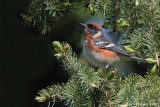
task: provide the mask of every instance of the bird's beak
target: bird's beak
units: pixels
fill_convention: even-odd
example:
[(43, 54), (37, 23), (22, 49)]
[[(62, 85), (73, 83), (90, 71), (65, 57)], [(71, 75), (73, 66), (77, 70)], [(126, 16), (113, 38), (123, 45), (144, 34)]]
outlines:
[(81, 25), (85, 28), (87, 28), (87, 25), (82, 23), (79, 24)]

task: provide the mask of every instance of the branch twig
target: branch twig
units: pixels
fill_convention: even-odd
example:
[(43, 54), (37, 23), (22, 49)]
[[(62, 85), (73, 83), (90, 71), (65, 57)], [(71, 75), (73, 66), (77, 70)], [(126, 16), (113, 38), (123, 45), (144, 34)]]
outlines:
[(159, 53), (155, 52), (156, 56), (156, 62), (158, 67), (157, 74), (158, 76), (159, 70), (159, 63), (158, 54)]
[(134, 53), (134, 55), (135, 55), (142, 43), (143, 41), (144, 43), (144, 39), (143, 37), (140, 43), (139, 43)]
[(107, 2), (107, 0), (106, 0), (103, 8), (104, 10), (104, 16), (105, 14), (105, 10)]
[(77, 73), (77, 71), (71, 62), (68, 58), (64, 52), (63, 54), (64, 56), (67, 61), (70, 65), (74, 72)]
[(74, 91), (69, 99), (70, 101), (73, 97), (75, 92), (79, 82), (79, 80), (78, 80), (75, 87)]

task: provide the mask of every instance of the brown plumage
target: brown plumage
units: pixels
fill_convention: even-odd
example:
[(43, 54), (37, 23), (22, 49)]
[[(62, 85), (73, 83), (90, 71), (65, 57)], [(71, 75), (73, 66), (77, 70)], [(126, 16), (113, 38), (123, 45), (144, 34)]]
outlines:
[(114, 44), (106, 38), (103, 35), (102, 29), (95, 23), (91, 23), (86, 25), (84, 24), (80, 24), (83, 25), (85, 29), (84, 30), (85, 37), (83, 38), (85, 39), (83, 45), (83, 53), (85, 57), (89, 62), (98, 67), (105, 67), (106, 65), (106, 69), (109, 65), (113, 65), (113, 63), (119, 61), (123, 61), (136, 60), (141, 61), (143, 62), (144, 60), (140, 58), (134, 57), (125, 52), (124, 50)]
[(98, 24), (94, 23), (89, 23), (92, 25), (96, 27), (97, 29), (102, 30), (99, 26)]

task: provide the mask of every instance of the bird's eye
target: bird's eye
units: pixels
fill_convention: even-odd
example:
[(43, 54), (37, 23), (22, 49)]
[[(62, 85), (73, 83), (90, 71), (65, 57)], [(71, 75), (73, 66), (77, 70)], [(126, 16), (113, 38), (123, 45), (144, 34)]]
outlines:
[(96, 27), (94, 25), (90, 24), (86, 25), (91, 29), (96, 29)]

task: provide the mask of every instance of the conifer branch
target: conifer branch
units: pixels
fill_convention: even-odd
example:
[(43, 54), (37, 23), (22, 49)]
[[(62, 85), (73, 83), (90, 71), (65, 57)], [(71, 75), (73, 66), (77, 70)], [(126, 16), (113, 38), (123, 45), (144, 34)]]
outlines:
[(113, 105), (113, 103), (109, 98), (109, 96), (107, 92), (105, 92), (107, 101), (109, 106), (110, 107), (114, 106)]
[(107, 0), (106, 0), (103, 7), (104, 13), (105, 16), (106, 5), (107, 3)]
[(160, 61), (158, 57), (159, 56), (157, 52), (155, 52), (156, 56), (156, 63), (158, 67), (157, 74), (158, 77), (160, 65), (159, 63)]
[(135, 55), (138, 50), (143, 42), (144, 42), (144, 38), (142, 38), (141, 42), (140, 42), (135, 50), (134, 54), (132, 55)]
[(65, 58), (72, 68), (75, 73), (77, 73), (77, 71), (70, 60), (69, 59), (64, 52), (63, 54)]
[[(78, 80), (74, 89), (74, 90), (69, 99), (69, 102), (74, 96), (74, 94), (77, 88), (79, 81), (80, 80)], [(80, 102), (79, 99), (78, 102)]]
[[(58, 88), (55, 86), (52, 88), (57, 92), (53, 92), (51, 89), (48, 93), (48, 90), (41, 91), (40, 95), (42, 96), (36, 98), (36, 101), (42, 102), (47, 101), (51, 101), (55, 102), (57, 98), (61, 99), (62, 98), (67, 100), (67, 104), (65, 105), (69, 105), (72, 101), (74, 105), (78, 106), (82, 106), (84, 105), (83, 101), (84, 102), (89, 105), (93, 105), (106, 106), (108, 105), (110, 107), (120, 105), (127, 105), (136, 103), (137, 99), (139, 102), (142, 99), (138, 100), (139, 96), (143, 98), (147, 98), (146, 97), (142, 95), (145, 93), (145, 88), (150, 91), (150, 87), (157, 87), (157, 86), (152, 79), (154, 79), (153, 76), (149, 76), (149, 75), (144, 78), (138, 75), (131, 75), (123, 80), (119, 79), (115, 76), (112, 76), (116, 74), (115, 73), (114, 71), (108, 72), (107, 73), (105, 69), (101, 68), (95, 73), (94, 70), (92, 73), (92, 70), (88, 70), (88, 74), (85, 70), (86, 68), (81, 66), (81, 70), (85, 71), (77, 71), (77, 73), (73, 75), (72, 79), (67, 82), (66, 84), (61, 84), (63, 85), (62, 87), (58, 86)], [(54, 46), (55, 46), (57, 51), (61, 54), (62, 51), (64, 57), (58, 57), (66, 60), (66, 55), (68, 59), (72, 59), (74, 58), (70, 52), (72, 50), (66, 48), (66, 45), (61, 44), (57, 42), (54, 42)], [(160, 79), (158, 76), (156, 80), (157, 81), (158, 81), (160, 87)], [(98, 85), (93, 84), (91, 83), (96, 83), (93, 81), (99, 81)], [(102, 83), (101, 79), (105, 79), (106, 79), (106, 82)], [(146, 100), (148, 101), (152, 101), (155, 97), (151, 99)], [(114, 85), (119, 81), (119, 85)], [(94, 102), (94, 97), (98, 101)], [(87, 95), (87, 100), (84, 101), (84, 100)], [(65, 63), (69, 63), (70, 60)], [(160, 92), (159, 90), (155, 93)], [(71, 55), (72, 56), (67, 56), (67, 55)], [(57, 89), (60, 89), (59, 92)], [(62, 50), (65, 49), (66, 51)], [(91, 87), (87, 87), (90, 86), (91, 84)], [(69, 53), (71, 54), (66, 54)], [(74, 62), (73, 65), (74, 67)], [(99, 77), (101, 78), (100, 80)], [(151, 95), (150, 93), (149, 96)]]
[(115, 9), (114, 16), (114, 22), (113, 31), (116, 32), (117, 32), (117, 26), (118, 28), (117, 23), (117, 18), (119, 10), (119, 5), (118, 7), (119, 3), (117, 0), (116, 1)]
[[(66, 13), (71, 9), (78, 9), (80, 4), (85, 8), (90, 10), (91, 15), (96, 15), (97, 13), (101, 13), (105, 15), (107, 22), (106, 28), (112, 28), (114, 32), (118, 32), (126, 39), (123, 39), (127, 45), (130, 49), (131, 53), (141, 56), (141, 55), (146, 58), (145, 60), (154, 65), (152, 68), (148, 67), (148, 74), (143, 77), (135, 74), (132, 74), (124, 79), (120, 79), (122, 77), (109, 70), (104, 70), (100, 68), (96, 71), (92, 68), (88, 66), (83, 66), (78, 62), (77, 57), (74, 53), (70, 48), (70, 46), (66, 46), (66, 44), (62, 44), (58, 42), (54, 43), (56, 53), (55, 55), (60, 63), (62, 63), (65, 70), (69, 72), (71, 77), (65, 84), (51, 86), (52, 90), (47, 89), (49, 88), (44, 89), (39, 92), (39, 96), (35, 98), (36, 101), (41, 102), (49, 102), (48, 106), (53, 106), (58, 101), (62, 101), (67, 100), (67, 106), (97, 106), (101, 107), (112, 106), (128, 106), (133, 105), (137, 103), (143, 104), (147, 104), (149, 102), (159, 104), (160, 101), (156, 99), (160, 99), (159, 93), (160, 81), (159, 72), (160, 66), (159, 53), (160, 55), (159, 33), (160, 29), (159, 22), (160, 14), (160, 10), (159, 0), (142, 0), (139, 2), (138, 0), (129, 2), (125, 0), (109, 0), (103, 1), (105, 0), (77, 1), (68, 1), (50, 0), (44, 1), (38, 0), (33, 0), (28, 9), (28, 13), (25, 14), (21, 14), (25, 22), (30, 24), (39, 28), (43, 34), (51, 30), (51, 23), (55, 24), (54, 23)], [(50, 19), (52, 20), (50, 23)]]

